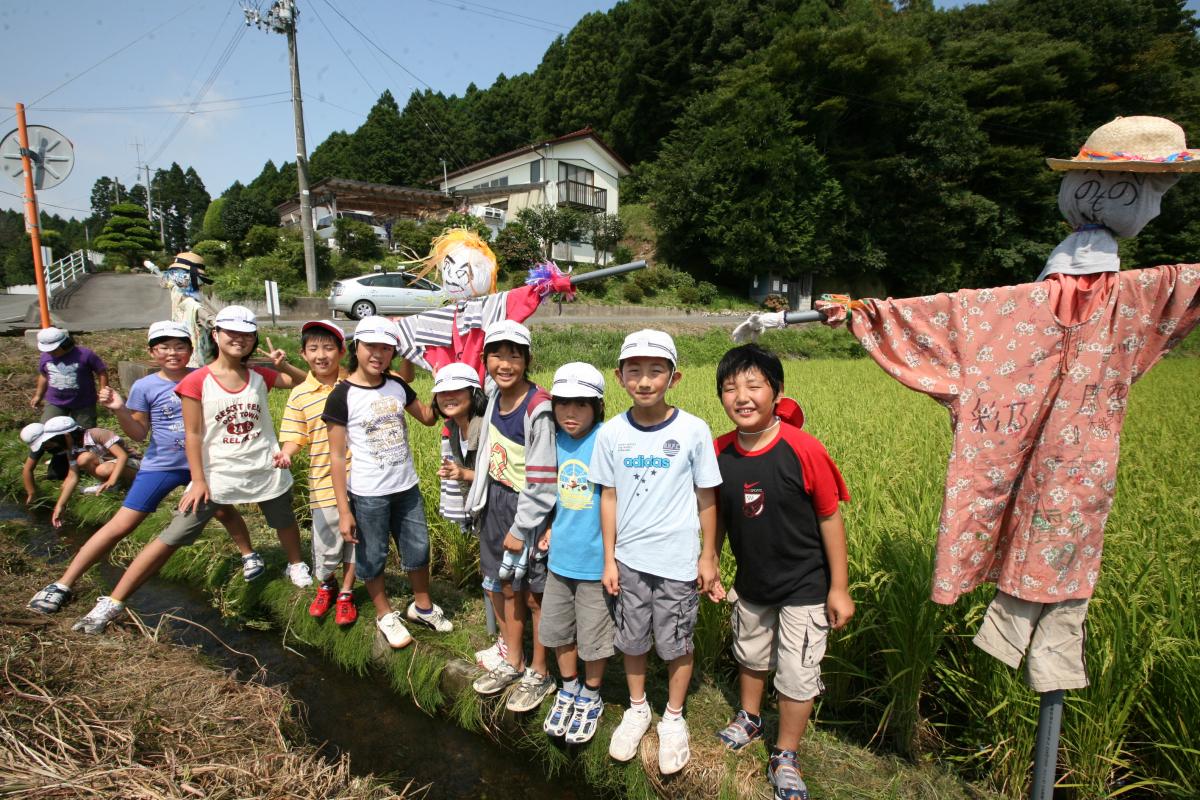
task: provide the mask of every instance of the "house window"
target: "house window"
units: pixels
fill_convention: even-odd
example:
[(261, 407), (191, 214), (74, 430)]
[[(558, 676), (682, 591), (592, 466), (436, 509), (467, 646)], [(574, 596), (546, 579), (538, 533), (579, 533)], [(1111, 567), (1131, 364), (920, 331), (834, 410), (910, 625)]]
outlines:
[(780, 284), (779, 280), (772, 280), (772, 291), (780, 291)]
[(571, 164), (559, 162), (559, 180), (573, 181), (591, 186), (594, 186), (594, 171), (586, 168)]
[(530, 183), (539, 183), (541, 180), (541, 160), (536, 160), (530, 163)]

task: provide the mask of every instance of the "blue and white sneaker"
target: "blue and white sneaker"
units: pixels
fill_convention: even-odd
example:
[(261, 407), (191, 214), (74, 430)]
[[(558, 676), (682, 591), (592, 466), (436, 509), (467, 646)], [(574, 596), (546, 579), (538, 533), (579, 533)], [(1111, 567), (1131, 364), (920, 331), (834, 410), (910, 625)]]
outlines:
[(594, 736), (603, 712), (603, 702), (599, 697), (593, 698), (578, 697), (576, 701), (567, 732), (564, 739), (567, 744), (583, 744), (589, 741)]
[(502, 556), (502, 561), (498, 569), (498, 579), (503, 582), (518, 580), (524, 577), (527, 570), (529, 553), (528, 549), (524, 549), (518, 554), (506, 549)]
[(561, 737), (566, 734), (572, 719), (572, 715), (576, 699), (575, 695), (562, 688), (556, 694), (554, 704), (544, 720), (543, 727), (546, 734), (552, 737)]
[(760, 719), (758, 723), (754, 722), (745, 710), (739, 710), (733, 720), (723, 729), (715, 734), (729, 750), (738, 751), (755, 741), (763, 738), (763, 726)]
[(774, 789), (773, 798), (777, 800), (809, 800), (809, 794), (805, 783), (802, 779), (795, 751), (777, 750), (772, 753), (767, 769), (768, 781)]

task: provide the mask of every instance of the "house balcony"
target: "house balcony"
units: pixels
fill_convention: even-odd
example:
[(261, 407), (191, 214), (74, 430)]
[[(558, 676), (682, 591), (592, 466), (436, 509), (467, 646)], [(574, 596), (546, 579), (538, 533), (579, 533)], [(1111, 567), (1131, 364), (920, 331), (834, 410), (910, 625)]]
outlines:
[(577, 181), (569, 180), (561, 180), (557, 182), (558, 206), (568, 206), (588, 212), (604, 212), (607, 208), (607, 190)]

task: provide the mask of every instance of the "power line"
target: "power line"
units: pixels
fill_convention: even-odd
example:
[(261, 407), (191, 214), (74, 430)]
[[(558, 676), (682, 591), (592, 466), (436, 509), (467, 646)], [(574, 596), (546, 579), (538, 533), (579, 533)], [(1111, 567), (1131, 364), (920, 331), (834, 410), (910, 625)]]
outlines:
[[(485, 11), (467, 7), (469, 4), (460, 1), (450, 2), (443, 0), (426, 0), (426, 2), (454, 9), (459, 11), (523, 26), (555, 34), (559, 34), (570, 30), (555, 23), (544, 23), (538, 19), (533, 22), (524, 21), (513, 17), (522, 17), (527, 21), (536, 19), (521, 15), (503, 16), (513, 13), (498, 9), (493, 9), (487, 6), (479, 6), (479, 8), (491, 9), (500, 13), (489, 13)], [(554, 24), (554, 28), (545, 26)]]
[(350, 56), (347, 50), (344, 48), (320, 15), (315, 4), (310, 4), (309, 7), (312, 11), (330, 38), (353, 68), (368, 87), (374, 97), (378, 92), (367, 77)]
[[(170, 115), (174, 114), (193, 115), (233, 111), (256, 108), (284, 103), (291, 103), (290, 98), (258, 103), (250, 103), (213, 108), (201, 109), (178, 108), (174, 109), (146, 109), (142, 110), (128, 109), (111, 109), (95, 108), (91, 109), (75, 108), (48, 108), (38, 109), (42, 113), (104, 114), (163, 114)], [(230, 101), (214, 101), (218, 102), (232, 102)]]
[[(81, 209), (44, 202), (39, 197), (38, 204), (39, 209), (44, 206), (63, 210), (76, 212), (90, 215), (93, 212), (89, 209)], [(23, 195), (0, 189), (0, 193), (24, 200), (25, 199)]]
[(122, 106), (60, 107), (40, 107), (39, 112), (70, 112), (74, 113), (113, 112), (134, 112), (148, 110), (182, 111), (192, 106), (229, 103), (287, 95), (286, 91), (275, 92), (220, 99), (208, 100), (192, 103), (181, 102), (177, 103)]
[(367, 115), (357, 111), (352, 110), (325, 100), (323, 97), (316, 97), (304, 96), (303, 98), (306, 102), (311, 101), (315, 101), (339, 110), (365, 119)]
[[(197, 7), (201, 3), (196, 3), (167, 19), (80, 72), (69, 78), (33, 101), (26, 104), (27, 108), (33, 107), (39, 102), (54, 94), (71, 83), (100, 66), (180, 17)], [(15, 117), (15, 113), (3, 120), (0, 125), (7, 123)]]
[[(419, 92), (414, 92), (412, 96), (417, 97), (417, 104), (414, 110), (428, 130), (439, 138), (459, 167), (465, 167), (466, 163), (462, 158), (451, 139), (437, 121), (436, 115), (431, 114), (427, 118), (421, 107), (424, 103), (424, 99)], [(328, 0), (322, 1), (366, 42), (377, 51), (419, 83), (433, 91), (433, 87), (397, 60), (369, 37), (353, 23), (335, 6)]]
[(559, 28), (565, 31), (569, 30), (571, 26), (568, 26), (542, 19), (525, 15), (499, 8), (465, 0), (458, 0), (458, 4), (462, 6), (472, 6), (493, 11), (507, 15)]

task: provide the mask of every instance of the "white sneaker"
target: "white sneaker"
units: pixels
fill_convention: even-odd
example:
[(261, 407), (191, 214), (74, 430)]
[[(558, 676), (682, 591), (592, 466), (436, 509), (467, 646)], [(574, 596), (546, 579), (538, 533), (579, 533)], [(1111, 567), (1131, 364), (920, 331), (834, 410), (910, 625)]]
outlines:
[(504, 656), (501, 650), (500, 639), (491, 647), (475, 652), (475, 658), (476, 662), (485, 672), (489, 672), (493, 670), (498, 666), (500, 662), (505, 660)]
[(289, 564), (285, 569), (285, 574), (295, 586), (302, 588), (308, 587), (312, 585), (313, 581), (309, 566), (304, 562), (298, 562), (293, 564)]
[(663, 719), (658, 723), (657, 729), (659, 740), (658, 756), (660, 772), (664, 775), (670, 775), (680, 771), (686, 765), (690, 758), (689, 736), (686, 721), (681, 717), (673, 720)]
[(446, 618), (442, 609), (434, 603), (429, 613), (421, 613), (418, 609), (414, 600), (407, 608), (406, 615), (408, 620), (425, 625), (440, 633), (447, 633), (453, 631), (453, 623)]
[(407, 646), (412, 642), (412, 638), (401, 619), (400, 611), (394, 611), (376, 620), (376, 627), (385, 637), (390, 647), (394, 649), (401, 649)]
[(104, 632), (110, 622), (119, 617), (125, 610), (125, 605), (107, 596), (100, 596), (91, 611), (81, 618), (72, 626), (72, 630), (93, 634), (99, 634)]
[(631, 707), (624, 712), (621, 723), (614, 731), (610, 740), (609, 755), (614, 759), (621, 762), (631, 761), (638, 753), (640, 742), (651, 724), (651, 714), (648, 704), (642, 704), (641, 710)]

